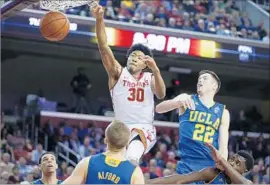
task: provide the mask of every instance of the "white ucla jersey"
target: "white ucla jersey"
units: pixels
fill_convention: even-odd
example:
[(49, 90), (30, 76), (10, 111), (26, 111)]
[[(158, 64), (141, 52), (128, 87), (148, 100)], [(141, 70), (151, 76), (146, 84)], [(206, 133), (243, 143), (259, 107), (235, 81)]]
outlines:
[(115, 85), (110, 91), (112, 99), (114, 110), (116, 120), (119, 120), (127, 124), (152, 124), (154, 117), (154, 95), (152, 91), (151, 86), (152, 74), (148, 72), (144, 72), (139, 80), (137, 80), (128, 72), (127, 68), (123, 68), (120, 77), (118, 81)]

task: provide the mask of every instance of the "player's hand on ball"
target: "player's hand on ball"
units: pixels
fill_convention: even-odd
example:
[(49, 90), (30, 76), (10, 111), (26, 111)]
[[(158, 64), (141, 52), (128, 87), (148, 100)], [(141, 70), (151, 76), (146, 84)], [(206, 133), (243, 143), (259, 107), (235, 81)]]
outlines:
[(92, 13), (93, 15), (96, 19), (102, 19), (104, 15), (104, 10), (102, 6), (98, 5), (93, 9)]
[(180, 103), (180, 105), (191, 110), (195, 110), (196, 106), (195, 108), (195, 104), (191, 96), (192, 95), (185, 94), (181, 94), (178, 99), (178, 100)]
[(145, 63), (149, 69), (153, 72), (158, 72), (159, 70), (159, 69), (156, 64), (155, 60), (151, 57), (147, 55), (146, 55), (143, 60), (145, 61)]

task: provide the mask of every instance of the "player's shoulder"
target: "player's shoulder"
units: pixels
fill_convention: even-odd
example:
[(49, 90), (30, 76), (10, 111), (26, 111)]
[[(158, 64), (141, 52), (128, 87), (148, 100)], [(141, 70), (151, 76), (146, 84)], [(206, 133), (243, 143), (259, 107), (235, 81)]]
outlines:
[(79, 162), (83, 164), (86, 163), (88, 164), (90, 161), (92, 156), (89, 156), (84, 158)]
[(222, 118), (229, 118), (230, 117), (230, 113), (228, 109), (224, 108), (222, 115)]

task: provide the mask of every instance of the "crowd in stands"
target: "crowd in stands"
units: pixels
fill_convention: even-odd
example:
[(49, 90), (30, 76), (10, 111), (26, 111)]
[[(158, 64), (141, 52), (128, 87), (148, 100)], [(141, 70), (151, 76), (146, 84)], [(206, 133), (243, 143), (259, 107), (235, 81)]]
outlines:
[[(40, 172), (38, 166), (38, 159), (45, 151), (43, 147), (43, 140), (35, 146), (32, 141), (24, 137), (17, 127), (12, 126), (2, 123), (1, 126), (1, 155), (0, 167), (1, 184), (10, 183), (16, 183), (27, 184), (32, 181), (40, 178)], [(91, 123), (87, 124), (79, 124), (78, 126), (61, 123), (60, 122), (59, 127), (53, 127), (52, 124), (45, 124), (42, 128), (49, 137), (48, 151), (55, 151), (56, 141), (62, 142), (65, 145), (79, 154), (79, 160), (83, 157), (96, 154), (105, 151), (107, 146), (103, 143), (104, 133), (104, 129), (98, 127)], [(178, 137), (177, 130), (174, 129), (169, 131), (158, 131), (158, 140), (151, 152), (142, 158), (141, 165), (143, 171), (146, 179), (166, 176), (175, 173), (175, 168), (178, 160), (179, 160), (177, 148), (178, 144)], [(265, 139), (262, 135), (260, 137), (256, 138), (247, 137), (246, 135), (242, 136), (234, 136), (230, 135), (229, 146), (229, 156), (232, 156), (235, 151), (243, 149), (251, 152), (256, 160), (256, 164), (251, 172), (247, 173), (246, 177), (256, 183), (270, 183), (269, 179), (270, 165), (270, 145), (269, 138)], [(59, 157), (59, 168), (57, 173), (60, 180), (65, 180), (72, 172), (74, 167)]]
[[(106, 19), (149, 25), (169, 28), (193, 31), (232, 37), (256, 40), (261, 40), (265, 42), (269, 42), (269, 33), (263, 27), (263, 21), (255, 23), (251, 21), (246, 12), (241, 12), (239, 8), (235, 5), (235, 1), (231, 0), (222, 0), (218, 1), (214, 0), (156, 0), (149, 1), (133, 0), (101, 0), (100, 3), (106, 7), (105, 14)], [(87, 5), (69, 9), (64, 13), (85, 16), (92, 16)], [(40, 9), (39, 4), (35, 4), (32, 8)]]

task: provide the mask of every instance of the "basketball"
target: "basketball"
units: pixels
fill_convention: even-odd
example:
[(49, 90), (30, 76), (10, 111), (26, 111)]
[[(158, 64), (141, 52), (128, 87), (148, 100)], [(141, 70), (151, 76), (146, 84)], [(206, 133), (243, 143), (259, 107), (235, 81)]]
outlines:
[(41, 19), (40, 24), (40, 30), (43, 37), (50, 41), (55, 41), (55, 42), (63, 40), (68, 34), (69, 32), (70, 24), (68, 19), (65, 14), (62, 13), (58, 11), (50, 11)]

